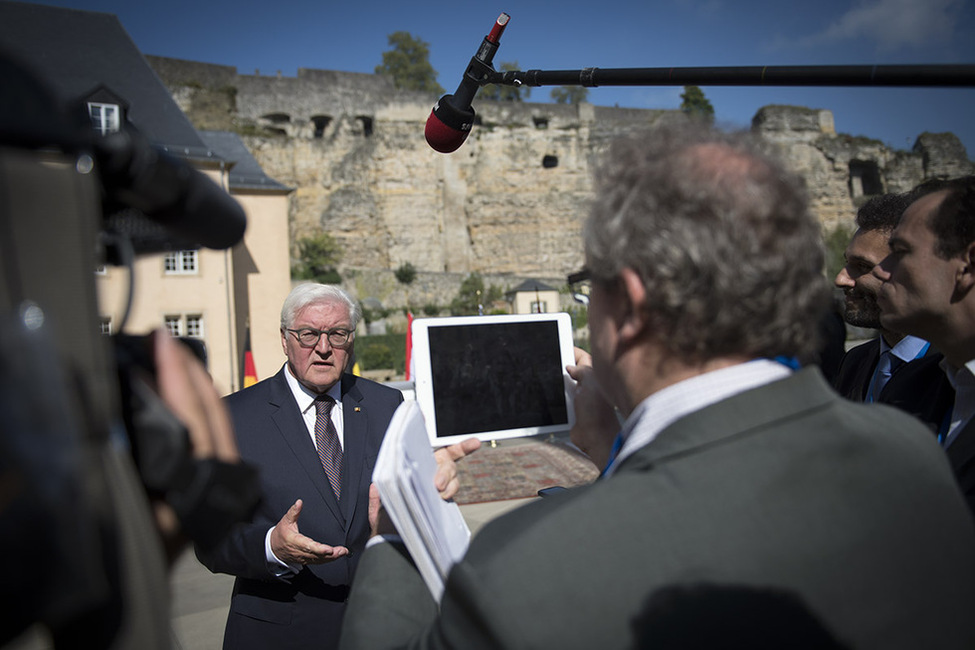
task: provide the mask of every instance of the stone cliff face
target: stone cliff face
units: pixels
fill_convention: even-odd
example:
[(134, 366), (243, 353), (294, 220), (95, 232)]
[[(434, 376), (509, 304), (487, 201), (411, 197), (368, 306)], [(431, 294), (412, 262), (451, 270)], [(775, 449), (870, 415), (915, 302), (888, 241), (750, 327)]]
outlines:
[[(580, 230), (591, 194), (591, 168), (609, 140), (630, 130), (683, 119), (681, 112), (529, 103), (474, 102), (480, 122), (460, 150), (447, 156), (428, 148), (421, 133), (436, 96), (396, 91), (388, 79), (376, 75), (300, 69), (297, 77), (239, 75), (234, 68), (154, 57), (147, 57), (192, 122), (202, 128), (236, 130), (269, 176), (295, 189), (291, 199), (292, 241), (325, 229), (344, 246), (343, 268), (389, 270), (411, 262), (420, 272), (558, 278), (578, 268), (582, 260)], [(852, 223), (857, 206), (869, 195), (891, 191), (906, 191), (924, 179), (973, 173), (973, 167), (958, 139), (950, 134), (921, 134), (912, 152), (894, 151), (879, 142), (836, 133), (829, 110), (767, 105), (756, 114), (751, 127), (780, 151), (782, 158), (806, 179), (813, 209), (826, 227)]]

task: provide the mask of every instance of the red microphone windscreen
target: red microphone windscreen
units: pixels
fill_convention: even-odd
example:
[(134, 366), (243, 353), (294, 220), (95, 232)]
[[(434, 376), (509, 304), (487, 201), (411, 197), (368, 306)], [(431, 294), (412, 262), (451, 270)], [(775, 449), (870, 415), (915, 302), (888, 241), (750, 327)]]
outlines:
[(457, 150), (464, 142), (469, 134), (469, 131), (462, 131), (448, 126), (436, 116), (436, 114), (432, 111), (425, 125), (425, 138), (429, 145), (435, 150), (441, 153), (451, 153)]

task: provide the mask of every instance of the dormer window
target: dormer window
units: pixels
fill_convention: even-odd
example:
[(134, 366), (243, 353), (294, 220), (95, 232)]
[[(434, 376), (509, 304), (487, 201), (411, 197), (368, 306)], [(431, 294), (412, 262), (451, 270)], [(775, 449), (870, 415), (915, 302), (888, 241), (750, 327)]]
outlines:
[(114, 104), (89, 102), (88, 107), (94, 130), (102, 135), (105, 135), (119, 131), (120, 125), (120, 110), (118, 105)]

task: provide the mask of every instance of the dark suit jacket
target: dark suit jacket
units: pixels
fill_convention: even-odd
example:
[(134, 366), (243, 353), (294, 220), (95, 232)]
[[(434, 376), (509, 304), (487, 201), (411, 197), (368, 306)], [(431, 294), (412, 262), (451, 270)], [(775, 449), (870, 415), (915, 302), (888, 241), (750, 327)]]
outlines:
[[(918, 418), (936, 436), (953, 406), (954, 393), (940, 365), (943, 355), (930, 346), (923, 357), (900, 365), (882, 390), (878, 401), (898, 408)], [(864, 401), (873, 374), (879, 359), (880, 343), (878, 338), (850, 349), (845, 355), (838, 374), (832, 383), (840, 394), (849, 399), (860, 402)]]
[(940, 648), (975, 648), (975, 527), (938, 444), (915, 420), (887, 406), (858, 404), (839, 398), (813, 367), (780, 381), (742, 393), (677, 420), (621, 465), (613, 477), (528, 504), (487, 524), (473, 539), (465, 558), (451, 570), (439, 614), (420, 577), (394, 543), (367, 549), (357, 573), (343, 629), (342, 647), (348, 650), (395, 647), (476, 649), (517, 648), (633, 648), (637, 623), (651, 598), (673, 585), (715, 584), (784, 590), (799, 596), (814, 616), (851, 648), (924, 648), (933, 642)]
[[(199, 559), (212, 571), (236, 575), (223, 647), (239, 649), (330, 648), (335, 646), (351, 579), (369, 534), (368, 513), (368, 489), (378, 452), (389, 421), (402, 399), (401, 392), (346, 373), (342, 379), (342, 399), (344, 419), (344, 457), (341, 506), (336, 501), (282, 369), (276, 375), (226, 398), (233, 420), (242, 459), (259, 467), (264, 499), (250, 524), (238, 526), (221, 546)], [(319, 542), (349, 547), (352, 555), (324, 565), (306, 566), (293, 578), (277, 579), (268, 571), (265, 556), (265, 536), (299, 497), (304, 503), (297, 525), (302, 533)]]

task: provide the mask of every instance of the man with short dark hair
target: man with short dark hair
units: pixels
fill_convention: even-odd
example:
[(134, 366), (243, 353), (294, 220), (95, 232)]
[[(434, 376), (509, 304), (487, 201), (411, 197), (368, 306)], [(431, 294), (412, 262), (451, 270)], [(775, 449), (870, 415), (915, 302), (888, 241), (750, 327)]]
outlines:
[(877, 271), (884, 282), (878, 293), (882, 325), (929, 339), (944, 355), (942, 366), (948, 381), (955, 393), (950, 416), (939, 433), (953, 470), (971, 508), (975, 512), (975, 424), (971, 421), (975, 410), (975, 264), (975, 175), (954, 180), (926, 183), (913, 192), (914, 200), (904, 213), (889, 242), (889, 254), (879, 265)]
[(886, 329), (881, 326), (877, 294), (882, 282), (875, 270), (877, 264), (889, 254), (888, 240), (903, 212), (911, 202), (910, 194), (887, 194), (873, 198), (861, 207), (856, 218), (857, 228), (844, 253), (845, 265), (836, 276), (834, 285), (844, 291), (845, 305), (844, 318), (850, 325), (878, 330), (877, 338), (850, 349), (845, 355), (833, 384), (841, 395), (855, 401), (889, 403), (919, 418), (935, 433), (941, 425), (946, 411), (950, 406), (951, 396), (936, 390), (942, 372), (939, 366), (941, 355), (926, 340)]
[[(919, 648), (935, 641), (940, 648), (975, 647), (975, 526), (934, 439), (912, 418), (893, 409), (852, 403), (838, 396), (815, 367), (795, 371), (777, 358), (806, 358), (817, 344), (815, 332), (827, 299), (819, 225), (808, 212), (801, 181), (759, 151), (746, 135), (719, 133), (692, 125), (663, 127), (613, 143), (600, 170), (592, 212), (584, 228), (585, 260), (591, 280), (589, 319), (592, 371), (576, 374), (579, 390), (598, 389), (623, 417), (621, 445), (601, 479), (522, 507), (486, 524), (451, 571), (438, 607), (402, 546), (378, 534), (386, 524), (376, 503), (372, 541), (358, 568), (343, 629), (342, 648), (632, 648), (649, 624), (644, 611), (656, 594), (682, 586), (717, 585), (795, 596), (807, 614), (840, 642), (855, 648)], [(611, 411), (599, 424), (603, 440), (621, 429)]]

